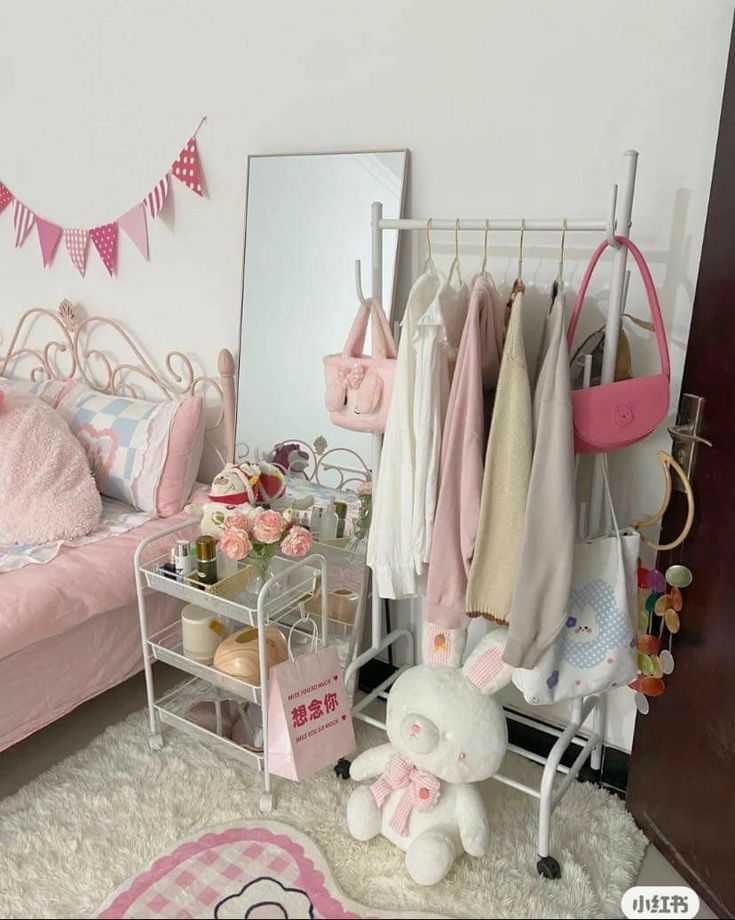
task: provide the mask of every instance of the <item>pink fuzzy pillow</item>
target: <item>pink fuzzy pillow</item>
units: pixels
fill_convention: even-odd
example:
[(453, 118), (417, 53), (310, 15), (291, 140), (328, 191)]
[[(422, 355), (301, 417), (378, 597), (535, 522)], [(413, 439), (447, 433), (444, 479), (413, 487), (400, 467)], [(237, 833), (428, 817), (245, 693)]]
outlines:
[(0, 539), (7, 542), (38, 544), (82, 537), (98, 527), (102, 509), (101, 502), (84, 450), (59, 414), (38, 399), (6, 395), (0, 403)]

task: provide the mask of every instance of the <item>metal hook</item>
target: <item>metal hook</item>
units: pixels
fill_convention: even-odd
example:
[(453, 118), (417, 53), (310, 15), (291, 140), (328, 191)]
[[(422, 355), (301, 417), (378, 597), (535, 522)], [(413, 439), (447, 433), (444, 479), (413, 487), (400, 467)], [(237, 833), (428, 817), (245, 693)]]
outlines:
[(613, 248), (618, 249), (620, 245), (615, 238), (616, 224), (616, 212), (618, 189), (618, 185), (614, 183), (612, 191), (610, 207), (607, 224), (606, 237), (608, 244)]
[(366, 299), (364, 296), (361, 279), (361, 259), (355, 259), (355, 284), (357, 296), (362, 305), (367, 305)]
[(481, 267), (481, 274), (485, 274), (488, 255), (488, 245), (489, 225), (489, 221), (487, 218), (485, 221), (484, 240), (483, 255), (483, 259)]
[(455, 221), (455, 228), (454, 232), (455, 240), (455, 255), (449, 271), (449, 277), (450, 281), (455, 268), (456, 269), (458, 282), (462, 283), (459, 258), (459, 238), (460, 220), (458, 217)]
[(518, 268), (517, 278), (521, 282), (523, 271), (523, 251), (525, 228), (525, 220), (523, 217), (521, 220), (519, 245)]

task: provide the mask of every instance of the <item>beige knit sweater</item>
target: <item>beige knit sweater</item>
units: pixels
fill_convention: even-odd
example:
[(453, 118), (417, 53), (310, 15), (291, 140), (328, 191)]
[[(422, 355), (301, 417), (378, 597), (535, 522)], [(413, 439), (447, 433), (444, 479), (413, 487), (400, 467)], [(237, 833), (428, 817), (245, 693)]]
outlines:
[(466, 601), (467, 614), (471, 617), (480, 616), (503, 623), (508, 622), (523, 533), (533, 450), (533, 413), (522, 326), (523, 291), (518, 291), (513, 302), (503, 353), (486, 453), (477, 536), (469, 577)]

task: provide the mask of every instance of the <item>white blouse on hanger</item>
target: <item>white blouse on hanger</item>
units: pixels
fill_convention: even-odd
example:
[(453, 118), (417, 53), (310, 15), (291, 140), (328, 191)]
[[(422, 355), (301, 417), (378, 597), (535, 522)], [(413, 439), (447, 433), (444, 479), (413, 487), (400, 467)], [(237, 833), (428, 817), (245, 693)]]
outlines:
[(413, 536), (414, 492), (414, 474), (416, 459), (413, 410), (416, 373), (416, 352), (414, 341), (419, 321), (433, 302), (442, 282), (441, 276), (433, 270), (424, 273), (416, 280), (410, 292), (401, 326), (402, 330), (378, 477), (373, 498), (372, 517), (367, 549), (367, 563), (373, 571), (374, 587), (381, 597), (392, 599), (413, 596), (418, 592)]
[(413, 424), (416, 456), (413, 485), (413, 538), (415, 571), (417, 575), (422, 576), (429, 561), (439, 485), (439, 467), (444, 419), (446, 414), (451, 378), (469, 304), (469, 290), (466, 284), (461, 282), (458, 288), (453, 287), (451, 277), (443, 282), (432, 303), (419, 322), (414, 338), (416, 357), (416, 377), (413, 408)]

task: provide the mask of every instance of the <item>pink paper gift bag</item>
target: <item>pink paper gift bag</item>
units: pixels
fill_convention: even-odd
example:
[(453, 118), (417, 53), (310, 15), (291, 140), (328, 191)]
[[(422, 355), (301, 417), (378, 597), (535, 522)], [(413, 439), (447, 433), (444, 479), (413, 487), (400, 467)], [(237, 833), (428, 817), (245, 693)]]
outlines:
[(271, 667), (269, 677), (268, 723), (268, 769), (271, 773), (299, 782), (326, 766), (334, 766), (339, 759), (354, 751), (356, 746), (348, 697), (344, 685), (336, 648), (328, 648), (287, 661)]

